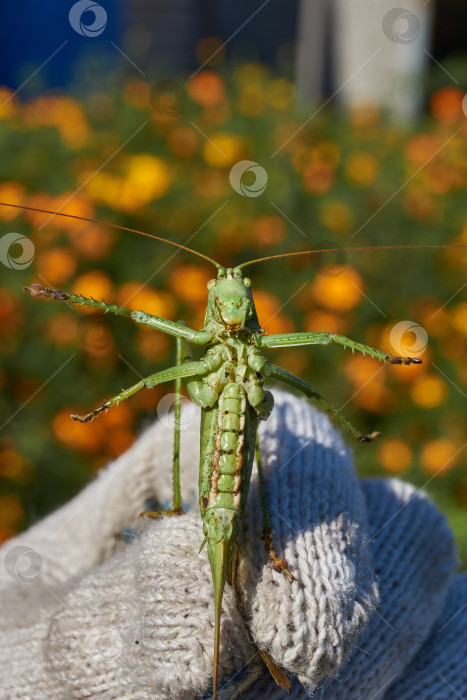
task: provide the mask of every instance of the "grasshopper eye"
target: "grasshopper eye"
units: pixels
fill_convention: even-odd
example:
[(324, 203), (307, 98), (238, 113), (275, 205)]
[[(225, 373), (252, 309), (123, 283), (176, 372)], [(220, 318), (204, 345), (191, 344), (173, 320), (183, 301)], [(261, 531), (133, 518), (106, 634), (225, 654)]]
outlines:
[(207, 284), (207, 289), (210, 290), (216, 285), (216, 281), (215, 279), (211, 279)]
[(246, 287), (251, 287), (252, 283), (250, 279), (248, 278), (244, 278), (243, 282)]

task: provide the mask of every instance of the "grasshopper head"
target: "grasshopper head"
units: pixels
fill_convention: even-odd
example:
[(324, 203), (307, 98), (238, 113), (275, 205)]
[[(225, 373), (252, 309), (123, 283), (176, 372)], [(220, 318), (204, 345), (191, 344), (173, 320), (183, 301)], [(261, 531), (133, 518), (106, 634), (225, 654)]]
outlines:
[(231, 269), (219, 268), (218, 277), (208, 282), (209, 297), (206, 318), (206, 325), (211, 321), (215, 321), (223, 326), (227, 332), (241, 331), (247, 328), (253, 331), (259, 328), (257, 316), (251, 292), (251, 282), (248, 278), (244, 278), (241, 270), (237, 268)]

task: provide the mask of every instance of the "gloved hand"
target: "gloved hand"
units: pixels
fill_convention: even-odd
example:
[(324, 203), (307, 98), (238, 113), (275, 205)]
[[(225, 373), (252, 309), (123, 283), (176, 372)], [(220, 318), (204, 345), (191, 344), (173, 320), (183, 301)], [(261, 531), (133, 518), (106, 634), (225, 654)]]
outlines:
[[(353, 470), (351, 454), (326, 418), (300, 399), (275, 391), (276, 406), (269, 420), (260, 426), (260, 443), (276, 551), (286, 559), (297, 580), (291, 584), (286, 576), (273, 571), (259, 535), (263, 527), (257, 479), (253, 474), (234, 590), (227, 585), (223, 605), (221, 653), (222, 698), (305, 698), (312, 689), (318, 698), (452, 698), (467, 693), (467, 576), (453, 576), (456, 560), (452, 535), (443, 518), (423, 494), (397, 480), (365, 480), (359, 485)], [(148, 497), (162, 504), (171, 500), (172, 435), (165, 419), (150, 426), (134, 446), (107, 468), (71, 502), (0, 549), (0, 582), (2, 602), (0, 652), (2, 698), (60, 698), (178, 699), (208, 696), (212, 680), (214, 606), (210, 570), (205, 551), (198, 553), (203, 536), (197, 501), (199, 415), (190, 406), (182, 414), (182, 497), (188, 514), (154, 520), (137, 519)], [(286, 670), (293, 682), (290, 694), (276, 686), (263, 663), (257, 647), (267, 651), (276, 664)]]

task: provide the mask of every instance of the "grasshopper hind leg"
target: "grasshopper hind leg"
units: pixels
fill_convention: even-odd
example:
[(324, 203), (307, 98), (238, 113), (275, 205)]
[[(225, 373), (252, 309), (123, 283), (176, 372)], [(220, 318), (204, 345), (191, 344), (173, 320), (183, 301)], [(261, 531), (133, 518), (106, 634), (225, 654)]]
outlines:
[(263, 541), (270, 560), (271, 560), (274, 571), (285, 574), (289, 577), (291, 584), (296, 579), (289, 570), (287, 561), (283, 558), (278, 556), (274, 548), (273, 537), (274, 532), (271, 527), (270, 523), (270, 519), (266, 496), (264, 480), (264, 474), (262, 468), (260, 449), (259, 449), (258, 434), (256, 437), (256, 458), (258, 471), (260, 492), (263, 520), (263, 529), (260, 536)]
[[(181, 515), (183, 513), (180, 484), (180, 437), (181, 415), (182, 392), (183, 382), (182, 378), (178, 377), (175, 380), (175, 385), (174, 392), (175, 396), (174, 405), (174, 430), (173, 453), (172, 471), (173, 485), (173, 503), (171, 508), (157, 511), (143, 511), (139, 517), (144, 517), (157, 518), (165, 516)], [(180, 338), (176, 338), (176, 367), (184, 364), (192, 359), (191, 351), (187, 342)]]

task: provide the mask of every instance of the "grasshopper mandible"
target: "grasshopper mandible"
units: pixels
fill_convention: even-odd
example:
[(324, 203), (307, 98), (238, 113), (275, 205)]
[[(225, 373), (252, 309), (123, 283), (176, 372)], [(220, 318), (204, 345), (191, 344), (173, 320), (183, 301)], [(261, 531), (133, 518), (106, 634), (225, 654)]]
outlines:
[[(201, 442), (199, 484), (199, 503), (203, 522), (204, 538), (201, 548), (206, 544), (212, 575), (215, 605), (213, 680), (213, 700), (218, 699), (221, 604), (226, 580), (231, 578), (235, 564), (234, 552), (244, 516), (254, 458), (256, 453), (263, 508), (263, 540), (274, 570), (294, 580), (286, 561), (275, 553), (267, 508), (257, 440), (258, 421), (267, 419), (273, 408), (273, 395), (263, 387), (266, 378), (277, 380), (319, 402), (334, 419), (355, 439), (362, 442), (371, 442), (379, 433), (362, 434), (311, 385), (270, 361), (263, 351), (281, 347), (336, 343), (386, 363), (410, 365), (422, 363), (418, 358), (392, 356), (385, 352), (333, 333), (321, 332), (268, 335), (262, 330), (257, 314), (251, 289), (252, 283), (243, 273), (247, 265), (281, 257), (331, 252), (326, 249), (283, 254), (246, 262), (234, 268), (226, 268), (204, 254), (163, 238), (115, 224), (105, 224), (163, 241), (207, 260), (217, 268), (217, 276), (208, 283), (208, 300), (204, 327), (197, 331), (181, 323), (138, 311), (35, 284), (23, 289), (35, 297), (41, 296), (95, 308), (129, 318), (175, 337), (177, 345), (176, 365), (149, 376), (118, 394), (84, 416), (72, 415), (73, 420), (88, 423), (110, 408), (144, 388), (151, 388), (164, 382), (175, 381), (175, 429), (173, 471), (173, 504), (170, 510), (145, 513), (151, 517), (182, 514), (179, 467), (180, 415), (183, 379), (192, 402), (201, 408)], [(430, 245), (426, 246), (390, 246), (342, 248), (331, 250), (379, 250), (466, 247), (461, 245)], [(193, 361), (190, 349), (191, 343), (207, 349), (201, 360)], [(9, 206), (90, 221), (83, 217), (4, 203)]]

